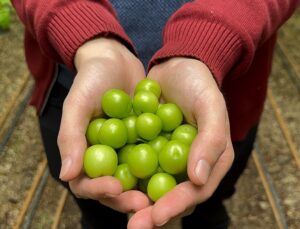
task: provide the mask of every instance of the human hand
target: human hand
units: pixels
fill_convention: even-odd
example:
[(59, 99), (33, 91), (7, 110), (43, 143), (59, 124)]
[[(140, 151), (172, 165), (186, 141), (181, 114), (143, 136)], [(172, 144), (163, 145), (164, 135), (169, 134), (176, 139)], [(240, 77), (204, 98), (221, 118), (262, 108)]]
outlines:
[(137, 191), (130, 191), (122, 193), (122, 185), (115, 177), (107, 176), (93, 179), (89, 179), (82, 171), (83, 165), (83, 156), (87, 146), (85, 135), (86, 129), (92, 117), (98, 116), (102, 113), (100, 105), (101, 97), (105, 91), (111, 88), (118, 88), (123, 90), (130, 94), (133, 93), (136, 83), (145, 77), (144, 69), (140, 61), (124, 46), (116, 40), (108, 38), (97, 38), (83, 44), (77, 51), (75, 58), (75, 65), (78, 72), (75, 78), (72, 86), (64, 102), (60, 129), (58, 137), (58, 145), (61, 153), (62, 165), (60, 179), (68, 182), (73, 193), (78, 197), (98, 200), (105, 205), (119, 211), (124, 212), (136, 211), (149, 205), (149, 200), (145, 195)]
[(161, 85), (163, 101), (176, 103), (182, 109), (187, 122), (197, 126), (198, 128), (198, 134), (191, 147), (188, 162), (188, 175), (190, 180), (179, 184), (175, 188), (160, 199), (153, 205), (139, 211), (132, 216), (128, 225), (129, 229), (150, 228), (162, 225), (175, 218), (191, 213), (194, 207), (198, 204), (205, 201), (211, 196), (230, 167), (233, 161), (234, 155), (230, 134), (229, 122), (225, 102), (223, 97), (211, 73), (205, 64), (197, 60), (188, 58), (171, 58), (170, 60), (153, 67), (149, 73), (148, 77), (157, 81)]

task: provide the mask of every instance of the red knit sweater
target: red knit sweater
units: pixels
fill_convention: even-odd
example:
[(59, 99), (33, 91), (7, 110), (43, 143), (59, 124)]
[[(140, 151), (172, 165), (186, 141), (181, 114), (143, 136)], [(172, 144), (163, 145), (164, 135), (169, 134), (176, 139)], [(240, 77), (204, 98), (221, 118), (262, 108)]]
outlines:
[[(258, 123), (263, 108), (266, 92), (267, 79), (270, 72), (272, 55), (276, 31), (291, 15), (299, 4), (300, 0), (203, 0), (199, 0), (183, 5), (169, 20), (164, 30), (162, 48), (155, 54), (150, 63), (150, 67), (157, 63), (164, 58), (176, 56), (187, 56), (196, 58), (204, 62), (213, 73), (223, 93), (227, 103), (231, 125), (232, 140), (241, 140), (250, 128)], [(134, 47), (117, 20), (111, 6), (107, 1), (86, 0), (74, 0), (70, 1), (54, 0), (12, 0), (20, 19), (25, 23), (25, 51), (27, 63), (36, 83), (31, 103), (39, 109), (42, 105), (53, 76), (55, 62), (65, 63), (69, 68), (73, 68), (73, 61), (77, 48), (86, 41), (98, 35), (113, 35), (118, 37), (133, 51)]]

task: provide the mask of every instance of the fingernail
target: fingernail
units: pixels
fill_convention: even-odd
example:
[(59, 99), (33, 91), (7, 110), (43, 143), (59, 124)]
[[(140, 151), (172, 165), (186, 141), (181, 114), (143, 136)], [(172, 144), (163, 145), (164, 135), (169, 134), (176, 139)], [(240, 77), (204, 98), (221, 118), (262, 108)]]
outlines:
[(195, 171), (196, 175), (201, 183), (204, 184), (206, 183), (210, 174), (210, 170), (211, 170), (210, 166), (207, 161), (203, 160), (199, 160), (196, 166), (196, 167)]
[(61, 179), (62, 178), (67, 174), (71, 166), (72, 162), (71, 158), (69, 157), (65, 158), (62, 162), (62, 165), (59, 178)]
[(160, 227), (164, 225), (168, 222), (168, 220), (164, 220), (166, 221), (162, 221), (164, 222), (156, 225), (156, 226)]
[(109, 193), (105, 193), (107, 194), (104, 194), (104, 198), (114, 198), (118, 196), (119, 195)]

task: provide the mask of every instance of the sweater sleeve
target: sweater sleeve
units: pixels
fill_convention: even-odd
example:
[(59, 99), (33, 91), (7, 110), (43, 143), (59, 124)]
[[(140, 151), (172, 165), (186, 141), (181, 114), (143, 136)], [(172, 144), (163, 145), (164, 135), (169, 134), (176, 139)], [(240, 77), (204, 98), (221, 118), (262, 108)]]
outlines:
[(176, 56), (181, 56), (192, 57), (200, 60), (208, 66), (214, 75), (220, 86), (224, 77), (230, 73), (234, 77), (243, 74), (250, 66), (256, 51), (262, 43), (268, 40), (276, 31), (292, 14), (300, 2), (299, 0), (226, 0), (196, 0), (183, 6), (171, 16), (165, 27), (163, 35), (163, 46), (153, 57), (150, 62), (149, 68), (165, 59)]
[(108, 36), (113, 36), (121, 40), (130, 50), (134, 52), (134, 49), (130, 40), (116, 18), (110, 4), (104, 0), (101, 1), (91, 0), (11, 0), (19, 17), (24, 24), (26, 29), (37, 42), (43, 54), (56, 61), (65, 63), (69, 68), (73, 68), (73, 60), (77, 49), (86, 41), (99, 35)]

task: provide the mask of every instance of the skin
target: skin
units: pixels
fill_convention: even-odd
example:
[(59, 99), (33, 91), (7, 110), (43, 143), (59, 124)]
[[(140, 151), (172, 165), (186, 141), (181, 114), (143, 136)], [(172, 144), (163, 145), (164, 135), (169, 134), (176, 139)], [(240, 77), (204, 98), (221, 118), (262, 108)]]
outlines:
[[(149, 73), (148, 77), (157, 80), (161, 86), (164, 101), (176, 103), (182, 110), (188, 123), (198, 126), (198, 134), (191, 146), (188, 163), (188, 174), (191, 181), (180, 183), (173, 190), (157, 201), (154, 205), (150, 205), (149, 200), (143, 193), (134, 190), (122, 193), (122, 187), (119, 181), (112, 177), (103, 177), (92, 179), (87, 178), (82, 172), (83, 153), (87, 145), (85, 138), (85, 131), (91, 117), (98, 115), (100, 110), (99, 97), (109, 88), (120, 88), (132, 95), (137, 82), (145, 77), (141, 62), (122, 45), (113, 39), (99, 38), (86, 43), (78, 49), (75, 58), (75, 63), (78, 73), (64, 104), (61, 125), (58, 140), (62, 160), (61, 179), (69, 182), (71, 189), (77, 197), (96, 199), (103, 204), (121, 212), (136, 212), (130, 219), (128, 223), (128, 229), (143, 228), (152, 228), (166, 224), (174, 218), (189, 214), (197, 204), (205, 201), (211, 196), (230, 167), (234, 157), (230, 134), (228, 117), (224, 99), (211, 73), (205, 64), (197, 60), (188, 58), (173, 58), (153, 67)], [(202, 170), (197, 169), (198, 160), (203, 165)]]
[(121, 212), (134, 212), (149, 206), (149, 199), (141, 192), (135, 190), (122, 193), (122, 185), (115, 177), (108, 176), (92, 179), (90, 179), (82, 173), (83, 155), (87, 145), (85, 137), (85, 132), (90, 119), (95, 116), (101, 115), (100, 99), (106, 90), (113, 88), (118, 88), (123, 90), (132, 96), (137, 82), (145, 77), (144, 69), (141, 62), (124, 46), (116, 40), (108, 38), (98, 38), (87, 42), (78, 49), (75, 58), (75, 65), (78, 72), (68, 95), (65, 100), (63, 107), (63, 111), (60, 129), (58, 137), (58, 145), (60, 150), (62, 162), (62, 167), (60, 175), (60, 179), (69, 183), (72, 192), (78, 197), (94, 199), (109, 207)]
[[(194, 59), (184, 58), (173, 58), (152, 68), (148, 76), (149, 77), (156, 80), (160, 83), (164, 100), (176, 103), (182, 110), (187, 121), (192, 124), (198, 126), (198, 134), (191, 146), (188, 162), (188, 175), (191, 181), (182, 182), (153, 205), (139, 211), (131, 217), (127, 227), (131, 229), (146, 228), (152, 228), (166, 224), (173, 219), (179, 217), (190, 214), (192, 210), (197, 204), (205, 201), (211, 196), (232, 164), (234, 156), (234, 153), (230, 136), (229, 122), (226, 107), (223, 96), (220, 91), (211, 73), (204, 63)], [(202, 163), (207, 170), (202, 170), (198, 176), (196, 167), (199, 160), (206, 161)]]

